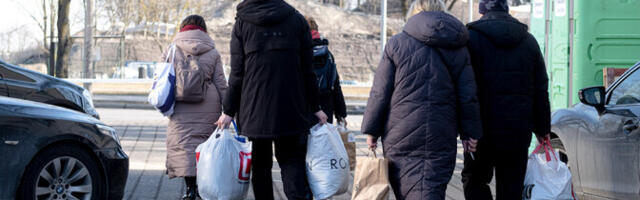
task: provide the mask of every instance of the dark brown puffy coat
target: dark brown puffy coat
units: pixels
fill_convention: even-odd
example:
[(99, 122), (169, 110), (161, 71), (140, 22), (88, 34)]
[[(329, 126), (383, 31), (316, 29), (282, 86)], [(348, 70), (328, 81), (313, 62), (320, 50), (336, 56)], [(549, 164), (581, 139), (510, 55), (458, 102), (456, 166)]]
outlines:
[(468, 52), (465, 46), (468, 39), (468, 33), (463, 24), (454, 17), (443, 12), (422, 12), (410, 18), (404, 28), (403, 32), (392, 37), (386, 46), (383, 57), (377, 70), (365, 113), (362, 126), (362, 133), (382, 137), (383, 149), (386, 158), (389, 162), (389, 178), (397, 199), (445, 199), (446, 187), (452, 175), (455, 165), (457, 149), (457, 136), (464, 138), (480, 138), (482, 134), (479, 107), (476, 94), (476, 86)]

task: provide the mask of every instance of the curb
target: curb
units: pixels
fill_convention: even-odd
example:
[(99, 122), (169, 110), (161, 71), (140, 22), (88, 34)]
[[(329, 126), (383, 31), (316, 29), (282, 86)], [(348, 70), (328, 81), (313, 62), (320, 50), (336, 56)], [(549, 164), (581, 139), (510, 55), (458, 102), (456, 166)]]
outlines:
[[(137, 109), (150, 110), (154, 110), (155, 108), (149, 104), (145, 102), (118, 101), (94, 101), (94, 107), (99, 108), (125, 109)], [(360, 115), (364, 114), (365, 106), (363, 105), (357, 105), (347, 104), (347, 114), (352, 115)]]

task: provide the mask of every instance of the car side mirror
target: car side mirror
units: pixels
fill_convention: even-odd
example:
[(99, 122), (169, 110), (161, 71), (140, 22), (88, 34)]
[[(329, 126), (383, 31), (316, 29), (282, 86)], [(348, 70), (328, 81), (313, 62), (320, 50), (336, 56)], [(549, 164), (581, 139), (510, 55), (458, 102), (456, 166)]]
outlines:
[(591, 106), (595, 107), (596, 109), (599, 113), (603, 113), (605, 109), (604, 104), (605, 106), (604, 100), (605, 102), (605, 88), (602, 86), (596, 86), (598, 87), (594, 87), (584, 88), (579, 91), (579, 98), (582, 103)]

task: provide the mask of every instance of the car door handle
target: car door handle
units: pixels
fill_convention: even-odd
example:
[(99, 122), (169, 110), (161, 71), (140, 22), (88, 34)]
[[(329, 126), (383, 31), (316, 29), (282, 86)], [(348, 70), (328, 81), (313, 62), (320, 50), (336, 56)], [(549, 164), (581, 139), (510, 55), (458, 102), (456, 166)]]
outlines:
[(623, 128), (624, 133), (628, 135), (639, 127), (637, 123), (636, 124), (633, 120), (629, 120), (624, 123)]

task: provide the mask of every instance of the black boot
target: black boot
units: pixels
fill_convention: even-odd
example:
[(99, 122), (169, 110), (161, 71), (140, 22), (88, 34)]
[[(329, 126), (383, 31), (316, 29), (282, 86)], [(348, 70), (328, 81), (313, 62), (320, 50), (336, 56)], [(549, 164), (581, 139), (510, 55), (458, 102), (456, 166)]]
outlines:
[(183, 195), (182, 200), (196, 200), (196, 197), (199, 197), (196, 182), (196, 178), (194, 177), (185, 177), (186, 188), (184, 196)]

